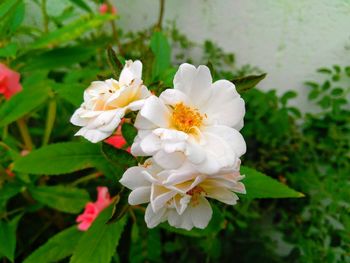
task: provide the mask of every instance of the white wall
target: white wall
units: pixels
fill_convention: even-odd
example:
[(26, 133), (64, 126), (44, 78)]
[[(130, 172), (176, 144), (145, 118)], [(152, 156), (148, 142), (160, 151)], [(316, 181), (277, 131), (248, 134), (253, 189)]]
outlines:
[[(206, 39), (211, 39), (218, 42), (224, 49), (235, 53), (239, 64), (251, 64), (259, 67), (268, 73), (268, 77), (260, 86), (265, 89), (277, 88), (280, 93), (291, 88), (306, 93), (302, 83), (306, 80), (318, 78), (314, 71), (320, 67), (335, 64), (350, 65), (350, 0), (166, 0), (165, 20), (176, 20), (179, 29), (191, 39), (200, 42)], [(137, 30), (153, 25), (157, 19), (159, 0), (113, 0), (121, 16), (120, 24), (124, 29)], [(301, 97), (298, 102), (305, 106), (306, 100)]]

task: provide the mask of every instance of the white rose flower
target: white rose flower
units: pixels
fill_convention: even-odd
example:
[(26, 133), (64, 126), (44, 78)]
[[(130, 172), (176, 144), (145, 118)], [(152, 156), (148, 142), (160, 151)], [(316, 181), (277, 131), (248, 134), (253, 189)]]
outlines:
[(83, 127), (75, 134), (84, 137), (94, 143), (101, 141), (110, 136), (117, 127), (124, 116), (128, 111), (135, 111), (141, 108), (146, 98), (150, 96), (150, 93), (147, 88), (143, 84), (141, 77), (142, 71), (142, 63), (138, 60), (134, 62), (130, 60), (126, 62), (126, 63), (120, 75), (119, 81), (113, 79), (109, 79), (105, 81), (95, 81), (84, 91), (84, 101), (78, 110), (77, 109), (71, 118), (71, 122), (75, 125)]
[(245, 104), (232, 83), (226, 80), (220, 80), (213, 83), (209, 69), (205, 66), (195, 67), (189, 64), (182, 64), (176, 74), (174, 80), (174, 89), (165, 90), (159, 98), (152, 96), (148, 98), (136, 118), (135, 126), (140, 130), (130, 151), (136, 156), (152, 156), (163, 168), (175, 169), (186, 159), (193, 163), (200, 172), (209, 173), (215, 173), (224, 167), (233, 166), (246, 151), (246, 144), (239, 131), (243, 126), (243, 119), (245, 112)]
[(244, 177), (239, 174), (237, 167), (232, 167), (221, 171), (214, 175), (207, 175), (199, 173), (190, 168), (191, 164), (184, 165), (181, 169), (173, 170), (164, 170), (155, 164), (151, 157), (141, 166), (129, 168), (122, 176), (120, 183), (132, 190), (129, 196), (129, 203), (132, 205), (137, 205), (145, 203), (149, 203), (146, 210), (145, 216), (145, 220), (149, 228), (153, 228), (162, 222), (167, 221), (172, 226), (189, 230), (195, 227), (203, 229), (207, 226), (212, 216), (212, 210), (210, 205), (206, 198), (212, 198), (227, 204), (232, 205), (236, 204), (238, 197), (235, 193), (245, 193), (245, 186), (239, 181)]

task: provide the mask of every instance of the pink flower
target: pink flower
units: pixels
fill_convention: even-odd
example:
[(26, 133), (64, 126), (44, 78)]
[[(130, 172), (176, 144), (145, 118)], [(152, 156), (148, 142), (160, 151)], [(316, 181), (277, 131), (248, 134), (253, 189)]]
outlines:
[(4, 95), (6, 99), (8, 99), (16, 93), (22, 90), (22, 86), (19, 82), (20, 78), (20, 74), (10, 69), (5, 65), (0, 63), (0, 94)]
[(126, 141), (122, 135), (114, 135), (105, 140), (105, 142), (115, 147), (116, 148), (121, 148), (126, 145)]
[(116, 7), (108, 5), (107, 3), (103, 3), (99, 8), (99, 12), (102, 14), (110, 13), (114, 15), (118, 12), (117, 11)]
[(96, 219), (100, 212), (108, 206), (112, 201), (107, 187), (97, 187), (98, 196), (96, 202), (90, 202), (86, 204), (85, 209), (83, 213), (77, 217), (76, 222), (80, 224), (78, 224), (78, 229), (82, 231), (84, 231), (88, 230), (91, 225), (95, 219)]

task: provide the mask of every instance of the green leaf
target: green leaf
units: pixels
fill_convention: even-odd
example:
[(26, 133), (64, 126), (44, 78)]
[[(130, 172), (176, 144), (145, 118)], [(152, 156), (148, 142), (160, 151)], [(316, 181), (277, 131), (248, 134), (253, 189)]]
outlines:
[(112, 208), (111, 206), (101, 212), (101, 213), (93, 223), (92, 225), (84, 235), (79, 241), (71, 259), (69, 263), (109, 263), (115, 253), (116, 247), (117, 247), (126, 222), (127, 217), (124, 217), (116, 223), (110, 224), (106, 224), (109, 218), (111, 213)]
[(132, 145), (137, 134), (137, 130), (133, 125), (128, 123), (124, 123), (122, 126), (122, 134), (124, 138), (130, 147)]
[(66, 84), (62, 85), (59, 86), (61, 86), (58, 90), (57, 88), (57, 92), (61, 98), (62, 98), (73, 105), (77, 107), (79, 107), (83, 100), (83, 96), (84, 92), (87, 87), (86, 86), (79, 83), (71, 83), (70, 85)]
[(9, 100), (4, 103), (0, 108), (0, 127), (7, 125), (16, 120), (22, 117), (28, 113), (32, 111), (38, 107), (46, 101), (48, 97), (49, 89), (48, 87), (41, 85), (36, 86), (32, 86), (27, 88), (25, 86), (22, 91), (15, 95)]
[(9, 44), (5, 46), (0, 48), (0, 57), (14, 57), (16, 55), (18, 46), (16, 43), (9, 43)]
[(245, 196), (250, 199), (259, 198), (294, 198), (303, 197), (303, 194), (294, 190), (290, 188), (286, 185), (279, 182), (270, 177), (259, 172), (254, 169), (242, 166), (241, 167), (241, 174), (246, 176), (243, 182), (245, 185), (247, 193)]
[(84, 17), (77, 20), (65, 26), (47, 34), (37, 40), (28, 47), (31, 49), (47, 48), (54, 46), (65, 43), (78, 38), (82, 36), (84, 33), (100, 26), (107, 21), (111, 20), (116, 17), (112, 15), (98, 15), (92, 18), (90, 17)]
[(74, 249), (81, 238), (84, 232), (79, 231), (75, 225), (62, 231), (57, 234), (49, 239), (46, 243), (33, 252), (30, 256), (25, 259), (23, 263), (38, 263), (57, 262), (73, 254)]
[[(48, 70), (66, 66), (70, 67), (74, 64), (80, 62), (85, 61), (91, 57), (96, 51), (93, 47), (74, 46), (72, 47), (57, 48), (34, 56), (30, 56), (25, 66), (21, 68), (22, 72), (28, 71), (32, 71), (42, 69)], [(19, 61), (23, 60), (23, 58), (18, 58)]]
[(332, 74), (332, 70), (331, 70), (327, 68), (321, 68), (317, 70), (317, 72), (325, 74)]
[(128, 203), (128, 194), (127, 194), (122, 190), (117, 196), (115, 203), (114, 202), (112, 213), (107, 223), (109, 224), (112, 223), (116, 222), (122, 218), (128, 210), (130, 206)]
[(281, 103), (284, 105), (286, 105), (288, 101), (289, 100), (293, 98), (297, 97), (297, 93), (293, 91), (287, 91), (286, 94), (285, 92), (281, 98)]
[(10, 34), (16, 31), (17, 29), (22, 23), (24, 19), (25, 13), (25, 6), (24, 1), (20, 1), (12, 13), (8, 18), (6, 22), (7, 23), (6, 27), (8, 28)]
[(111, 46), (110, 45), (107, 49), (107, 53), (108, 63), (115, 77), (115, 78), (119, 79), (120, 74), (123, 68), (123, 64), (121, 62), (118, 58), (115, 52)]
[(137, 165), (137, 161), (134, 156), (131, 155), (131, 154), (124, 150), (120, 149), (118, 149), (108, 144), (104, 143), (102, 145), (102, 151), (107, 159), (108, 160), (112, 163), (120, 176), (120, 177), (114, 179), (117, 180), (120, 178), (127, 168)]
[(92, 13), (92, 11), (90, 7), (83, 1), (85, 0), (69, 0), (69, 1), (78, 6), (82, 9), (90, 13)]
[(231, 81), (235, 85), (238, 92), (238, 93), (242, 93), (249, 90), (253, 88), (261, 81), (265, 78), (267, 74), (265, 72), (264, 74), (258, 75), (253, 75), (245, 77), (235, 79)]
[(0, 254), (4, 255), (6, 257), (12, 262), (14, 262), (15, 253), (16, 245), (16, 232), (19, 221), (23, 215), (19, 215), (13, 219), (9, 222), (4, 221), (0, 220)]
[(16, 195), (21, 191), (22, 187), (22, 185), (13, 182), (10, 182), (6, 183), (0, 187), (0, 203), (6, 201)]
[(155, 60), (153, 65), (152, 74), (152, 78), (155, 79), (158, 77), (170, 67), (171, 59), (171, 49), (167, 39), (165, 35), (161, 32), (154, 32), (151, 38), (151, 41), (150, 46), (152, 51), (155, 56)]
[(21, 0), (4, 0), (0, 5), (0, 20), (1, 22), (3, 18), (10, 13), (11, 9), (15, 7), (20, 1)]
[(343, 89), (339, 87), (335, 88), (331, 91), (331, 93), (334, 97), (335, 96), (339, 96), (343, 94)]
[(85, 142), (70, 142), (66, 143), (62, 143), (52, 144), (31, 152), (30, 154), (16, 160), (14, 164), (14, 170), (20, 172), (34, 174), (59, 175), (60, 174), (69, 173), (87, 168), (94, 167), (96, 162), (105, 158), (102, 154), (99, 145)]
[(89, 195), (86, 190), (60, 185), (56, 186), (41, 186), (35, 187), (33, 186), (28, 189), (33, 198), (39, 202), (57, 210), (68, 213), (74, 213), (72, 214), (78, 213), (85, 207), (86, 203), (90, 201)]

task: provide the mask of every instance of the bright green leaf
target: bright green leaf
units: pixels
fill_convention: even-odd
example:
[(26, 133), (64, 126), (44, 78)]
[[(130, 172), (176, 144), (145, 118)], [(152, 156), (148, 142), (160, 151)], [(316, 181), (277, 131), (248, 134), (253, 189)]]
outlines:
[(0, 57), (13, 57), (15, 56), (17, 52), (18, 46), (16, 43), (9, 43), (9, 44), (5, 46), (0, 48)]
[(78, 142), (69, 142), (67, 143), (62, 143), (52, 144), (31, 152), (30, 154), (16, 160), (14, 166), (15, 171), (33, 174), (60, 175), (59, 174), (69, 173), (87, 168), (94, 167), (94, 163), (105, 158), (101, 153), (99, 145), (85, 142), (84, 143)]
[(88, 4), (85, 3), (84, 0), (69, 0), (69, 1), (78, 6), (82, 9), (90, 13), (92, 13), (92, 11)]
[(78, 230), (76, 225), (73, 226), (62, 231), (57, 234), (51, 238), (43, 245), (33, 252), (30, 256), (25, 259), (23, 263), (38, 263), (57, 262), (73, 254), (73, 252), (76, 246), (83, 234), (84, 233)]
[(24, 89), (9, 100), (4, 103), (0, 108), (0, 127), (4, 126), (22, 117), (37, 108), (47, 100), (49, 88), (45, 86), (39, 85), (37, 86), (32, 86)]
[(241, 93), (249, 90), (253, 88), (266, 77), (267, 74), (265, 72), (264, 74), (258, 75), (253, 75), (235, 79), (234, 78), (231, 82), (235, 85), (238, 92), (239, 93)]
[(20, 1), (21, 0), (4, 0), (0, 5), (0, 20), (1, 22), (3, 18), (10, 13), (11, 9), (15, 7)]
[(60, 185), (56, 186), (46, 186), (30, 187), (29, 191), (32, 197), (39, 202), (59, 211), (70, 213), (78, 213), (85, 207), (86, 203), (90, 200), (88, 192), (86, 190)]
[(80, 37), (86, 32), (91, 30), (100, 26), (104, 23), (115, 18), (113, 15), (98, 15), (92, 18), (90, 17), (84, 17), (77, 20), (63, 27), (49, 33), (40, 38), (30, 45), (29, 48), (32, 49), (46, 48), (57, 45), (65, 43)]
[(292, 198), (303, 197), (303, 194), (294, 190), (290, 188), (286, 185), (279, 182), (270, 177), (259, 172), (254, 169), (242, 166), (241, 169), (241, 174), (246, 176), (243, 182), (245, 186), (247, 194), (245, 196), (250, 199), (257, 198)]
[(8, 222), (0, 220), (0, 254), (4, 255), (6, 257), (12, 262), (14, 262), (15, 253), (16, 245), (16, 232), (19, 221), (21, 219), (22, 215), (20, 215)]
[(154, 80), (158, 77), (170, 67), (171, 59), (171, 49), (167, 39), (165, 35), (161, 32), (154, 32), (151, 38), (151, 44), (150, 42), (151, 49), (155, 57), (155, 60), (153, 65), (152, 74)]
[(115, 252), (117, 247), (127, 219), (128, 218), (124, 217), (116, 223), (110, 224), (106, 224), (109, 218), (111, 213), (112, 207), (110, 206), (101, 213), (89, 229), (79, 241), (71, 259), (69, 263), (109, 263), (112, 257)]

